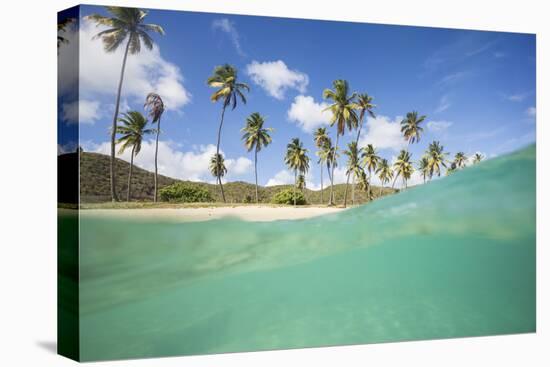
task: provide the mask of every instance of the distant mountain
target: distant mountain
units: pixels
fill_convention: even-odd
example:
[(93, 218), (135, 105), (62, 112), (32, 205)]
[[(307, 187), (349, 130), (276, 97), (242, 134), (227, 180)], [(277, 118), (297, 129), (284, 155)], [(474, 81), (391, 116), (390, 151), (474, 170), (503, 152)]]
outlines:
[[(80, 198), (82, 203), (93, 203), (110, 201), (110, 184), (109, 175), (110, 157), (104, 154), (83, 152), (80, 156)], [(66, 190), (61, 190), (59, 197), (59, 202), (75, 202), (75, 196), (68, 195), (71, 191), (66, 181), (75, 176), (76, 163), (78, 159), (77, 153), (70, 153), (58, 156), (58, 164), (60, 187), (66, 186)], [(134, 165), (132, 180), (132, 200), (139, 201), (152, 200), (154, 187), (154, 174)], [(253, 202), (255, 197), (255, 184), (239, 181), (224, 183), (225, 194), (228, 203), (241, 203), (249, 201)], [(117, 185), (117, 192), (121, 198), (125, 198), (126, 194), (129, 167), (129, 163), (120, 159), (116, 159)], [(268, 204), (274, 194), (284, 189), (293, 187), (291, 185), (277, 185), (279, 186), (259, 187), (260, 202)], [(316, 191), (305, 189), (305, 196), (309, 204), (321, 204), (321, 191)], [(218, 186), (213, 184), (193, 182), (196, 184), (206, 188), (217, 201), (222, 201)], [(336, 203), (341, 204), (344, 196), (345, 184), (339, 184), (334, 187)], [(186, 182), (159, 174), (159, 188), (178, 182)], [(366, 203), (366, 194), (356, 188), (355, 193), (355, 203)], [(328, 202), (329, 188), (327, 179), (326, 186), (323, 192), (324, 203)], [(389, 188), (382, 188), (382, 196), (396, 191)], [(372, 190), (375, 198), (379, 196), (379, 187), (373, 186)], [(351, 203), (351, 184), (348, 193), (348, 203)]]

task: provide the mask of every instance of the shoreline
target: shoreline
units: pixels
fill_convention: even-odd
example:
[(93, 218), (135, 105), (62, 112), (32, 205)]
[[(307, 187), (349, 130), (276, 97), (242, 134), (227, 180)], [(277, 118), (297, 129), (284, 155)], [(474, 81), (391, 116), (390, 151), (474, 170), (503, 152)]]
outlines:
[(244, 206), (222, 206), (200, 207), (166, 208), (110, 208), (84, 209), (80, 210), (80, 215), (84, 217), (93, 218), (100, 218), (131, 219), (146, 220), (157, 219), (170, 220), (178, 222), (192, 222), (205, 221), (224, 218), (234, 218), (246, 221), (257, 222), (264, 222), (280, 220), (289, 220), (306, 219), (328, 214), (337, 213), (347, 209), (332, 207), (303, 207), (283, 206), (248, 205)]

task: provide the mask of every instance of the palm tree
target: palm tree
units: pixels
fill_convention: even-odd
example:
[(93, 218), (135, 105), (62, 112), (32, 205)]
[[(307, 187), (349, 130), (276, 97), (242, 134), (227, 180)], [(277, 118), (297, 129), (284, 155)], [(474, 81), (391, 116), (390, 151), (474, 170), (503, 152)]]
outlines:
[[(333, 103), (324, 110), (330, 110), (332, 113), (330, 124), (332, 126), (336, 124), (337, 128), (337, 134), (335, 146), (335, 151), (338, 151), (338, 144), (339, 136), (344, 134), (346, 127), (350, 131), (358, 127), (358, 117), (356, 112), (357, 104), (355, 103), (356, 93), (349, 94), (349, 86), (347, 81), (343, 80), (335, 80), (333, 83), (334, 90), (329, 89), (325, 89), (323, 93), (323, 98), (327, 99), (331, 99)], [(331, 182), (331, 188), (330, 192), (329, 205), (334, 205), (333, 201), (334, 171), (335, 165), (333, 161), (332, 165)]]
[[(348, 157), (346, 175), (347, 173), (348, 177), (352, 174), (356, 177), (361, 177), (361, 173), (363, 170), (359, 162), (359, 158), (361, 154), (362, 149), (358, 147), (358, 143), (354, 141), (348, 144), (348, 150), (344, 151), (344, 154)], [(346, 183), (346, 188), (344, 198), (344, 207), (346, 207), (347, 201), (347, 187), (348, 183)]]
[(381, 196), (382, 192), (383, 185), (389, 183), (390, 181), (393, 177), (393, 171), (387, 160), (388, 159), (382, 159), (378, 166), (377, 170), (376, 171), (381, 182), (381, 188), (380, 186), (379, 196)]
[(209, 168), (211, 173), (217, 180), (220, 185), (221, 185), (221, 179), (227, 172), (227, 168), (226, 168), (223, 155), (219, 154), (216, 154), (211, 157), (210, 162)]
[(321, 194), (321, 205), (323, 202), (323, 164), (326, 160), (326, 156), (323, 152), (328, 142), (330, 141), (326, 128), (321, 127), (316, 130), (314, 134), (314, 138), (315, 144), (318, 149), (316, 153), (319, 157), (318, 163), (320, 166)]
[[(372, 172), (376, 172), (376, 170), (381, 158), (378, 155), (376, 150), (372, 144), (369, 144), (364, 148), (362, 156), (362, 162), (363, 166), (367, 169), (368, 173), (368, 179), (370, 182)], [(370, 191), (370, 184), (369, 189)]]
[(294, 182), (293, 191), (294, 207), (296, 204), (296, 194), (295, 190), (297, 185), (297, 178), (298, 172), (304, 175), (306, 174), (309, 168), (309, 158), (307, 155), (308, 150), (304, 148), (302, 143), (299, 138), (293, 138), (287, 146), (287, 151), (285, 157), (285, 163), (289, 169), (294, 170)]
[(157, 123), (156, 134), (155, 154), (154, 161), (155, 168), (154, 177), (154, 202), (157, 202), (158, 188), (158, 148), (160, 129), (161, 118), (163, 113), (164, 113), (165, 107), (164, 103), (162, 99), (158, 94), (154, 93), (149, 93), (146, 97), (144, 108), (148, 111), (149, 115), (152, 120), (152, 123)]
[(253, 113), (247, 118), (245, 127), (241, 131), (243, 132), (242, 139), (248, 152), (254, 150), (255, 186), (256, 203), (259, 203), (258, 192), (257, 160), (258, 153), (263, 147), (267, 147), (273, 140), (269, 134), (274, 130), (271, 128), (265, 128), (263, 127), (265, 120), (258, 112)]
[(405, 189), (407, 186), (407, 181), (411, 176), (414, 169), (413, 169), (411, 161), (411, 154), (405, 150), (401, 150), (399, 156), (394, 164), (394, 168), (395, 176), (392, 186), (393, 189), (396, 181), (399, 176), (402, 177)]
[(473, 163), (475, 164), (480, 163), (483, 159), (484, 158), (482, 154), (478, 153), (475, 153), (473, 159)]
[(419, 162), (419, 164), (418, 168), (422, 175), (423, 179), (423, 183), (427, 182), (426, 181), (426, 179), (429, 175), (430, 167), (429, 161), (429, 157), (426, 155), (424, 155)]
[(456, 166), (458, 169), (463, 168), (465, 167), (467, 160), (467, 158), (464, 152), (459, 152), (455, 154), (454, 162)]
[[(243, 104), (246, 104), (246, 98), (243, 91), (249, 91), (250, 89), (248, 85), (244, 83), (238, 82), (237, 69), (229, 64), (225, 64), (215, 68), (212, 76), (207, 79), (207, 83), (210, 87), (218, 89), (211, 95), (211, 101), (213, 102), (222, 101), (222, 109), (221, 118), (218, 130), (217, 138), (216, 155), (219, 155), (220, 148), (221, 134), (224, 118), (225, 111), (228, 106), (231, 106), (233, 111), (237, 105), (237, 97), (239, 97)], [(222, 184), (220, 179), (218, 179), (223, 200), (225, 204), (225, 197)]]
[(114, 114), (112, 122), (111, 135), (110, 181), (111, 187), (111, 196), (113, 201), (117, 201), (116, 186), (115, 157), (116, 132), (117, 120), (119, 112), (121, 92), (122, 88), (125, 68), (128, 54), (139, 54), (142, 42), (147, 49), (152, 50), (154, 42), (148, 32), (154, 32), (164, 35), (164, 29), (159, 25), (143, 23), (148, 13), (142, 9), (110, 6), (109, 6), (105, 8), (113, 17), (108, 17), (98, 14), (91, 14), (84, 18), (94, 22), (99, 26), (104, 26), (108, 28), (94, 35), (94, 39), (101, 38), (106, 52), (114, 52), (127, 40), (123, 57), (116, 98)]
[[(333, 165), (337, 168), (337, 160), (339, 155), (336, 151), (332, 144), (332, 140), (328, 137), (321, 150), (319, 152), (319, 161), (320, 163), (324, 162), (326, 165), (327, 172), (329, 180), (332, 181), (331, 169)], [(334, 195), (331, 193), (332, 197)], [(322, 166), (321, 169), (322, 172)], [(330, 203), (330, 198), (329, 201)]]
[(131, 147), (131, 154), (129, 171), (127, 196), (126, 201), (130, 201), (131, 193), (131, 183), (134, 157), (140, 152), (142, 141), (144, 136), (155, 132), (155, 129), (145, 129), (148, 122), (146, 118), (139, 112), (135, 111), (131, 111), (122, 115), (124, 116), (118, 119), (118, 120), (122, 125), (117, 126), (117, 133), (123, 135), (117, 140), (117, 144), (121, 144), (118, 154), (122, 154), (126, 149)]
[(358, 181), (358, 188), (361, 190), (366, 192), (368, 200), (372, 200), (372, 195), (368, 193), (371, 191), (369, 190), (370, 184), (364, 169), (360, 169), (360, 171), (356, 172), (356, 177)]
[(428, 150), (426, 154), (428, 158), (429, 170), (430, 181), (436, 172), (439, 177), (441, 173), (441, 167), (447, 168), (446, 161), (446, 157), (447, 153), (445, 153), (442, 145), (437, 141), (433, 141), (429, 146)]
[(377, 106), (371, 103), (373, 98), (366, 93), (362, 94), (358, 94), (356, 103), (357, 109), (360, 111), (359, 116), (359, 123), (358, 131), (356, 139), (356, 142), (359, 143), (360, 136), (365, 114), (369, 114), (373, 118), (375, 118), (375, 114), (372, 110)]
[(426, 118), (425, 114), (419, 117), (417, 112), (415, 111), (407, 113), (406, 118), (401, 121), (401, 132), (403, 133), (405, 140), (407, 140), (409, 144), (413, 144), (419, 142), (422, 131), (423, 133), (423, 129), (420, 125)]

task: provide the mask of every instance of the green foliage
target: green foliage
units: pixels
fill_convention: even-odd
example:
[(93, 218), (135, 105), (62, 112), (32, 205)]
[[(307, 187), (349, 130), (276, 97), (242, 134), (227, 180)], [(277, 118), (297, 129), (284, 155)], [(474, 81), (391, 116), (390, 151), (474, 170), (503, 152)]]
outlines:
[(159, 190), (160, 197), (162, 201), (177, 202), (210, 202), (214, 201), (209, 191), (204, 188), (197, 185), (192, 184), (188, 183), (179, 182), (165, 187)]
[(273, 196), (270, 203), (276, 204), (280, 204), (293, 205), (294, 203), (294, 195), (296, 195), (296, 205), (306, 205), (306, 200), (304, 195), (301, 191), (290, 189), (287, 189), (280, 191)]

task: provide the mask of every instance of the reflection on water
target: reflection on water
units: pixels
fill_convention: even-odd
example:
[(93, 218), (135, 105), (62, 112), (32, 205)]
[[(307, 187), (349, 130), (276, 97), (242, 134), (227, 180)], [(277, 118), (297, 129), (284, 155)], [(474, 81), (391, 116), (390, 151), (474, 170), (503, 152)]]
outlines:
[(438, 181), (344, 212), (306, 220), (252, 223), (235, 220), (220, 220), (196, 223), (140, 222), (91, 218), (81, 219), (80, 276), (82, 359), (87, 360), (243, 351), (526, 332), (535, 331), (535, 150), (533, 146), (512, 155), (485, 162)]

